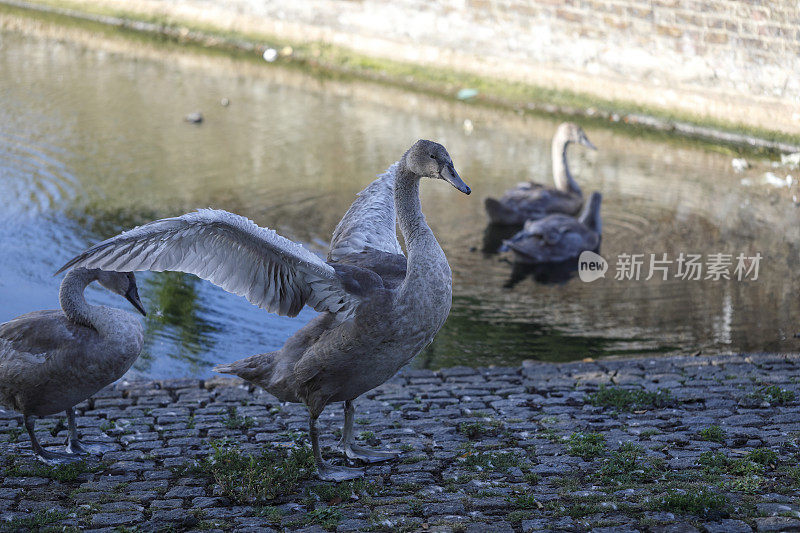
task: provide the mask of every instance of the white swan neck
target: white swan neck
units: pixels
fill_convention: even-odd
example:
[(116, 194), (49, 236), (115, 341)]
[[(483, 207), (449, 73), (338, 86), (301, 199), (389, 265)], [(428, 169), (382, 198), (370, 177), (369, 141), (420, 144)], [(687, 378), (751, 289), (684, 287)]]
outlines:
[(573, 178), (569, 170), (567, 158), (567, 149), (571, 141), (566, 130), (559, 128), (553, 138), (551, 150), (553, 173), (553, 178), (557, 189), (564, 192), (572, 192), (580, 195), (582, 192), (576, 181)]

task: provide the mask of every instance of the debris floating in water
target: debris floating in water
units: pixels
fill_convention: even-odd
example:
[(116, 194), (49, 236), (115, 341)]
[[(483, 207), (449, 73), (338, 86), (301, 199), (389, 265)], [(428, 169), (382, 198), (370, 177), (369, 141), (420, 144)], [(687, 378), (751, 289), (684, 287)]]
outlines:
[(187, 122), (195, 124), (199, 124), (203, 122), (204, 118), (201, 112), (197, 111), (199, 112), (194, 112), (190, 113), (183, 118)]
[(792, 175), (787, 175), (786, 178), (781, 178), (772, 172), (766, 172), (764, 175), (764, 180), (766, 183), (775, 187), (791, 187), (793, 180)]
[(473, 122), (469, 119), (465, 119), (463, 122), (463, 128), (466, 135), (470, 135), (473, 131), (474, 130), (474, 126)]
[(273, 48), (267, 48), (263, 53), (262, 57), (265, 61), (269, 62), (273, 62), (277, 59), (279, 54), (277, 50)]
[(469, 88), (460, 89), (456, 95), (456, 98), (460, 100), (468, 100), (473, 98), (479, 94), (479, 92), (477, 89)]
[(800, 152), (796, 152), (791, 154), (781, 154), (781, 164), (788, 167), (792, 169), (796, 169), (800, 168)]
[(745, 171), (750, 166), (746, 159), (742, 158), (734, 158), (731, 162), (733, 168), (735, 172), (739, 173)]

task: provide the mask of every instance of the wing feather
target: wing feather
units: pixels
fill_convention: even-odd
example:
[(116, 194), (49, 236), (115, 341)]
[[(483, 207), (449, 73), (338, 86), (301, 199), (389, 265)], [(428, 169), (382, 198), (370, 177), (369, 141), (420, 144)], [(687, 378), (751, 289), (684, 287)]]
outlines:
[(349, 254), (364, 251), (370, 248), (402, 255), (402, 249), (397, 238), (396, 215), (394, 200), (394, 184), (399, 163), (396, 163), (360, 192), (334, 231), (328, 257), (332, 261), (336, 261)]
[(352, 315), (359, 302), (358, 296), (347, 293), (333, 268), (307, 249), (279, 235), (271, 229), (260, 227), (247, 218), (221, 210), (203, 209), (177, 217), (158, 220), (130, 230), (93, 246), (67, 263), (59, 271), (78, 266), (117, 271), (179, 271), (194, 274), (215, 284), (230, 292), (245, 297), (252, 303), (271, 312), (291, 316), (297, 315), (305, 304), (319, 311), (329, 311), (336, 314), (338, 320), (345, 320)]

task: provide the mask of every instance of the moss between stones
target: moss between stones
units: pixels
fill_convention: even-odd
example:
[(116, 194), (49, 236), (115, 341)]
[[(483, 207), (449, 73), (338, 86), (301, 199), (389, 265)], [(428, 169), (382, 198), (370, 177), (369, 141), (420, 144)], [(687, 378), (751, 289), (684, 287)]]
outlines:
[(467, 422), (463, 422), (458, 425), (458, 432), (471, 440), (478, 440), (484, 436), (497, 435), (503, 424), (499, 421), (495, 420), (486, 420), (488, 421)]
[(310, 479), (314, 471), (314, 463), (311, 449), (305, 446), (293, 450), (279, 449), (267, 449), (259, 455), (245, 455), (237, 448), (218, 443), (213, 443), (214, 453), (199, 460), (196, 464), (185, 467), (181, 472), (208, 478), (218, 484), (222, 494), (234, 502), (242, 504), (265, 503), (295, 490), (301, 482)]
[(344, 501), (349, 500), (354, 494), (358, 494), (369, 489), (367, 482), (363, 479), (356, 479), (358, 480), (347, 481), (339, 483), (322, 483), (311, 486), (307, 490), (307, 494), (315, 496), (321, 501), (332, 505)]
[(238, 415), (236, 407), (229, 407), (227, 416), (223, 422), (226, 427), (230, 429), (238, 429), (245, 430), (255, 426), (255, 421), (252, 417), (242, 416)]
[(605, 485), (624, 485), (632, 483), (650, 483), (659, 477), (660, 473), (658, 467), (644, 457), (645, 452), (643, 447), (630, 443), (625, 443), (616, 451), (611, 453), (609, 457), (605, 459), (597, 475), (600, 482)]
[(684, 491), (670, 490), (653, 504), (653, 509), (667, 511), (690, 514), (714, 520), (722, 518), (728, 515), (728, 510), (729, 504), (727, 499), (724, 495), (716, 493), (708, 489), (703, 489), (699, 491)]
[(599, 456), (606, 450), (606, 442), (604, 436), (600, 433), (585, 433), (578, 432), (571, 434), (568, 440), (568, 454), (580, 457), (586, 460)]
[(793, 391), (785, 389), (775, 385), (763, 387), (748, 394), (747, 398), (759, 402), (768, 402), (769, 404), (778, 406), (785, 405), (794, 401), (795, 399), (795, 394)]
[(698, 432), (698, 437), (702, 440), (719, 443), (725, 443), (726, 433), (720, 426), (716, 425), (711, 426), (703, 429)]
[(601, 385), (598, 391), (587, 396), (588, 402), (595, 406), (604, 407), (610, 407), (620, 411), (629, 411), (649, 409), (658, 409), (670, 406), (676, 403), (668, 389), (660, 389), (654, 392), (640, 389), (626, 389), (615, 387), (608, 387)]
[[(478, 95), (469, 102), (564, 117), (581, 116), (583, 121), (606, 127), (620, 127), (635, 135), (656, 131), (659, 137), (667, 137), (677, 134), (706, 142), (711, 146), (727, 145), (739, 152), (773, 152), (797, 148), (800, 144), (800, 136), (679, 112), (649, 107), (626, 101), (600, 99), (586, 94), (554, 90), (523, 83), (490, 78), (439, 67), (435, 68), (397, 61), (369, 57), (344, 48), (318, 42), (300, 43), (261, 33), (234, 32), (211, 25), (183, 19), (88, 4), (80, 4), (66, 0), (36, 0), (26, 8), (0, 3), (0, 11), (48, 18), (51, 22), (60, 23), (106, 25), (118, 32), (122, 28), (129, 32), (149, 35), (161, 40), (196, 46), (206, 50), (237, 54), (245, 52), (255, 60), (254, 52), (270, 46), (276, 48), (293, 47), (291, 56), (278, 59), (280, 63), (298, 65), (322, 74), (360, 78), (453, 99), (460, 88), (477, 89)], [(726, 132), (742, 138), (733, 139)]]
[(81, 474), (99, 472), (106, 468), (106, 464), (89, 464), (84, 461), (79, 461), (72, 463), (53, 465), (47, 465), (39, 463), (25, 464), (15, 460), (12, 465), (5, 469), (4, 473), (4, 477), (38, 477), (47, 478), (63, 482), (68, 482), (75, 481)]
[[(56, 511), (39, 511), (23, 518), (15, 518), (11, 520), (0, 523), (0, 531), (37, 531), (46, 526), (67, 518), (67, 513)], [(59, 532), (62, 529), (58, 528)]]

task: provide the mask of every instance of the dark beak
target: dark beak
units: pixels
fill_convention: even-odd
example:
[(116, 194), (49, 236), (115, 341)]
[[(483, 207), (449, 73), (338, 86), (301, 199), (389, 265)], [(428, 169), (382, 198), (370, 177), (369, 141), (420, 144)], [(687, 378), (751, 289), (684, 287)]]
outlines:
[(581, 139), (580, 143), (588, 148), (589, 148), (593, 150), (597, 150), (596, 146), (585, 136), (584, 135)]
[(138, 293), (138, 291), (135, 285), (132, 285), (129, 289), (125, 296), (125, 297), (143, 316), (147, 316), (146, 312), (140, 299)]
[(471, 193), (470, 187), (465, 184), (456, 171), (452, 163), (445, 165), (440, 172), (441, 178), (448, 182), (459, 191), (468, 195)]

